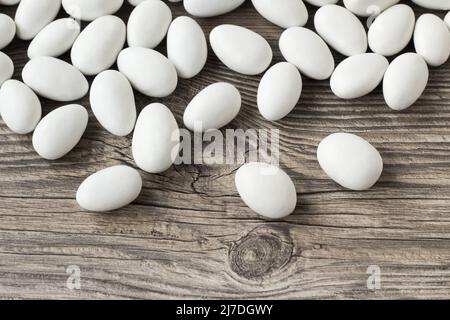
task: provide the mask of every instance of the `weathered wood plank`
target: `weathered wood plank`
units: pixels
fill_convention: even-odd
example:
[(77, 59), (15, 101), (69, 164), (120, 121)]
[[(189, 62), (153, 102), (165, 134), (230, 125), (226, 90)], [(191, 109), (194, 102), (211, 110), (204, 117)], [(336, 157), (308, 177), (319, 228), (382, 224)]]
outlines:
[[(86, 176), (109, 165), (124, 163), (134, 166), (130, 151), (131, 138), (117, 138), (106, 133), (91, 115), (88, 129), (79, 146), (64, 159), (52, 162), (40, 159), (31, 147), (31, 137), (12, 134), (2, 122), (0, 129), (0, 298), (410, 298), (450, 298), (450, 64), (432, 70), (428, 90), (415, 106), (401, 113), (393, 112), (385, 106), (380, 88), (367, 97), (353, 101), (338, 100), (331, 92), (327, 81), (318, 82), (305, 79), (301, 102), (289, 117), (275, 124), (263, 120), (256, 110), (255, 99), (259, 77), (242, 76), (228, 70), (210, 53), (206, 69), (195, 79), (181, 81), (174, 95), (166, 99), (152, 99), (137, 95), (139, 110), (152, 101), (162, 101), (171, 108), (180, 124), (186, 103), (202, 88), (215, 81), (230, 81), (242, 91), (244, 108), (231, 128), (280, 128), (281, 165), (288, 170), (296, 185), (300, 201), (295, 214), (280, 222), (263, 221), (243, 205), (233, 185), (234, 171), (238, 166), (180, 165), (160, 175), (143, 174), (144, 186), (142, 194), (135, 203), (112, 214), (95, 214), (83, 212), (74, 201), (76, 188)], [(380, 149), (385, 161), (385, 170), (380, 182), (370, 191), (358, 193), (344, 190), (325, 177), (315, 158), (316, 146), (325, 135), (341, 130), (360, 134)], [(220, 23), (233, 23), (249, 27), (267, 37), (275, 53), (275, 63), (282, 60), (277, 43), (282, 30), (263, 20), (248, 3), (237, 11), (221, 17), (198, 20), (207, 32)], [(26, 42), (15, 41), (5, 51), (16, 63), (15, 79), (20, 79), (20, 73), (26, 61)], [(66, 268), (71, 265), (80, 266), (82, 291), (66, 289)], [(382, 286), (380, 290), (367, 289), (367, 268), (372, 265), (380, 266)], [(43, 99), (44, 114), (60, 105)], [(175, 17), (184, 13), (181, 4), (171, 4)], [(131, 8), (127, 4), (118, 14), (126, 20)], [(0, 7), (0, 11), (13, 16), (14, 8)], [(79, 102), (88, 107), (88, 97)], [(163, 44), (158, 50), (166, 52)]]

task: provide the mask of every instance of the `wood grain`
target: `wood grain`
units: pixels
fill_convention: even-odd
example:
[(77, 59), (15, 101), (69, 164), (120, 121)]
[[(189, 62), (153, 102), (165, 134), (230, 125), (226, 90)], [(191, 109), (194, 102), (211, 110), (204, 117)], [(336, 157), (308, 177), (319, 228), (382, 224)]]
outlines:
[[(82, 211), (74, 200), (76, 190), (84, 178), (99, 169), (121, 163), (135, 166), (130, 151), (130, 138), (115, 138), (101, 128), (91, 113), (88, 130), (77, 148), (62, 160), (51, 162), (39, 158), (32, 148), (31, 137), (12, 134), (2, 122), (0, 129), (0, 298), (112, 299), (145, 298), (211, 298), (290, 298), (450, 298), (450, 63), (431, 70), (431, 78), (425, 94), (415, 106), (401, 113), (393, 112), (385, 105), (380, 88), (366, 97), (352, 101), (339, 100), (331, 92), (327, 81), (319, 82), (305, 79), (301, 102), (290, 116), (276, 124), (264, 121), (257, 111), (255, 97), (260, 76), (248, 77), (231, 72), (210, 53), (206, 69), (195, 79), (181, 81), (175, 93), (167, 99), (152, 99), (137, 95), (139, 109), (152, 102), (162, 101), (172, 109), (181, 125), (184, 107), (201, 88), (216, 81), (230, 81), (242, 91), (244, 105), (232, 128), (280, 128), (281, 164), (292, 177), (298, 190), (299, 204), (294, 214), (282, 221), (264, 221), (245, 206), (234, 188), (234, 172), (238, 166), (180, 165), (163, 174), (154, 175), (143, 173), (144, 189), (136, 203), (111, 214), (95, 214)], [(368, 192), (353, 192), (343, 189), (328, 179), (320, 169), (315, 157), (316, 148), (322, 137), (338, 131), (352, 132), (365, 137), (379, 149), (385, 161), (385, 169), (379, 183)], [(197, 19), (207, 33), (216, 25), (230, 23), (246, 26), (258, 32), (268, 39), (275, 53), (274, 63), (282, 60), (277, 43), (282, 30), (259, 17), (248, 0), (245, 5), (234, 12), (217, 18)], [(5, 51), (14, 60), (16, 67), (14, 78), (18, 79), (26, 59), (27, 42), (16, 40)], [(71, 265), (80, 266), (82, 290), (66, 289), (66, 268)], [(381, 268), (381, 290), (367, 289), (367, 268), (375, 264)], [(62, 104), (43, 100), (44, 114)], [(186, 14), (180, 4), (170, 4), (175, 16)], [(126, 4), (118, 14), (126, 21), (132, 7)], [(0, 7), (0, 11), (14, 16), (15, 7)], [(79, 103), (89, 106), (87, 96)], [(417, 15), (425, 11), (414, 6)], [(164, 44), (157, 49), (165, 53)], [(311, 18), (315, 9), (309, 6)]]

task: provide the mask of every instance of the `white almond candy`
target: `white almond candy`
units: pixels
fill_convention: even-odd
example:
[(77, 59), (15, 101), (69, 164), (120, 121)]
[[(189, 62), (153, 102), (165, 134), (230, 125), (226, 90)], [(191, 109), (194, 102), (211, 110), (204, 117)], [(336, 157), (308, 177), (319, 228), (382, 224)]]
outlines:
[(90, 95), (90, 102), (92, 110), (97, 119), (103, 127), (111, 133), (118, 136), (126, 136), (133, 130), (136, 120), (136, 108), (133, 90), (129, 82), (124, 75), (117, 71), (112, 70), (108, 70), (99, 74), (94, 80), (91, 86)]
[(92, 21), (100, 17), (113, 14), (117, 12), (123, 4), (124, 0), (62, 0), (62, 5), (65, 11), (71, 16), (77, 19), (85, 21)]
[(286, 30), (282, 33), (279, 42), (279, 46), (282, 54), (285, 59), (296, 66), (301, 72), (303, 74), (315, 80), (324, 80), (329, 78), (334, 70), (335, 64), (333, 56), (327, 44), (315, 33), (307, 28), (299, 27), (294, 27)]
[(352, 13), (348, 10), (338, 5), (327, 5), (320, 8), (316, 13), (314, 20), (315, 29), (320, 36), (333, 48), (340, 53), (347, 56), (364, 53), (367, 51), (367, 36), (363, 25), (359, 19)]
[(8, 16), (0, 13), (0, 50), (1, 50), (11, 43), (14, 38), (16, 31), (16, 26), (14, 20), (12, 19)]
[(187, 128), (195, 132), (205, 132), (212, 129), (219, 129), (231, 122), (238, 114), (240, 110), (242, 101), (240, 93), (233, 85), (222, 82), (221, 82), (210, 85), (204, 89), (194, 97), (187, 107), (184, 114), (184, 123)]
[(297, 194), (295, 186), (290, 177), (280, 168), (264, 163), (251, 163), (243, 165), (236, 173), (235, 178), (235, 184), (238, 192), (241, 198), (248, 207), (260, 215), (272, 219), (281, 219), (286, 217), (293, 213), (297, 204)]
[(257, 99), (258, 109), (265, 119), (272, 121), (280, 120), (290, 113), (297, 104), (300, 98), (302, 90), (302, 79), (299, 72), (295, 66), (287, 62), (280, 62), (269, 69), (262, 78), (258, 90)]
[(0, 88), (6, 80), (11, 79), (11, 78), (14, 72), (14, 65), (12, 60), (7, 55), (2, 52), (0, 52)]
[(413, 53), (405, 53), (392, 61), (384, 76), (383, 89), (384, 97), (389, 107), (395, 110), (403, 110), (411, 106), (418, 100), (425, 90), (429, 76), (429, 71), (426, 63), (420, 55)]
[(126, 36), (126, 27), (123, 21), (119, 18), (115, 16), (103, 16), (93, 21), (83, 30), (74, 43), (71, 52), (71, 56), (72, 64), (80, 70), (84, 75), (95, 75), (111, 67), (116, 61), (117, 57), (125, 44)]
[(349, 57), (339, 64), (333, 74), (330, 81), (332, 91), (337, 96), (343, 99), (353, 99), (361, 97), (370, 93), (380, 84), (389, 65), (388, 60), (383, 56), (373, 53), (367, 53)]
[(230, 12), (234, 10), (244, 3), (245, 0), (191, 0), (183, 0), (184, 7), (187, 12), (192, 15), (198, 17), (212, 17), (224, 14)]
[(27, 53), (29, 58), (31, 59), (38, 56), (48, 56), (57, 57), (63, 54), (69, 50), (80, 33), (80, 25), (73, 18), (62, 18), (51, 23), (39, 32), (30, 44)]
[(273, 57), (273, 52), (268, 42), (260, 35), (246, 28), (234, 25), (221, 25), (214, 28), (210, 34), (210, 42), (213, 50), (217, 57), (229, 68), (234, 71), (247, 75), (256, 75), (261, 73), (269, 67)]
[(450, 1), (448, 0), (412, 0), (414, 3), (418, 5), (428, 9), (439, 10), (450, 10)]
[(61, 0), (22, 0), (19, 4), (16, 13), (15, 18), (17, 37), (23, 40), (31, 40), (35, 36), (48, 24), (56, 18), (61, 6)]
[(439, 66), (445, 63), (448, 59), (450, 55), (450, 32), (445, 22), (438, 17), (432, 14), (423, 14), (417, 21), (414, 36), (414, 44), (417, 53), (421, 55), (430, 66)]
[(19, 0), (0, 0), (0, 5), (10, 6), (18, 4), (21, 1)]
[(206, 63), (208, 53), (207, 42), (202, 29), (195, 20), (186, 16), (182, 16), (175, 19), (170, 26), (167, 36), (167, 52), (168, 58), (174, 65), (177, 71), (178, 76), (182, 78), (187, 79), (194, 77), (202, 70)]
[(130, 167), (122, 165), (118, 165), (101, 170), (85, 179), (79, 187), (76, 195), (76, 199), (78, 203), (83, 209), (94, 212), (107, 212), (119, 209), (128, 205), (137, 199), (142, 189), (142, 179), (138, 171)]
[(167, 31), (172, 20), (172, 14), (170, 8), (165, 3), (160, 0), (147, 0), (138, 5), (132, 12), (129, 18), (127, 26), (127, 35), (128, 45), (131, 47), (143, 47), (152, 49), (159, 45), (160, 43), (166, 35)]
[(385, 56), (391, 56), (396, 54), (403, 50), (407, 46), (411, 39), (413, 34), (415, 22), (415, 16), (413, 11), (409, 6), (402, 4), (398, 4), (386, 10), (378, 16), (369, 29), (368, 36), (369, 45), (373, 52), (375, 52)]
[(317, 150), (317, 157), (320, 165), (324, 172), (334, 181), (344, 187), (353, 190), (360, 191), (370, 189), (379, 179), (383, 170), (383, 160), (377, 149), (364, 139), (356, 135), (347, 133), (336, 133), (330, 135), (321, 141)]
[(160, 173), (169, 169), (177, 158), (180, 146), (180, 134), (178, 125), (171, 111), (165, 105), (158, 103), (153, 103), (144, 108), (140, 114), (137, 121), (132, 143), (132, 151), (134, 159), (139, 168), (150, 173)]
[(27, 134), (33, 131), (41, 118), (42, 111), (40, 102), (37, 96), (31, 89), (21, 82), (16, 80), (8, 80), (1, 86), (0, 93), (0, 112), (3, 120), (8, 127), (14, 132), (20, 134)]
[(450, 12), (448, 13), (447, 13), (445, 17), (445, 21), (448, 27), (450, 28)]
[(388, 8), (398, 3), (401, 0), (344, 0), (344, 6), (355, 14), (362, 17), (366, 17), (373, 16), (377, 15)]
[(308, 3), (315, 6), (320, 7), (331, 4), (335, 4), (339, 1), (337, 0), (304, 0)]
[(35, 151), (43, 158), (49, 160), (55, 160), (61, 158), (70, 152), (79, 142), (86, 129), (88, 122), (88, 113), (86, 109), (80, 105), (73, 104), (61, 107), (54, 110), (45, 116), (38, 124), (34, 132), (32, 141)]
[(152, 97), (165, 97), (171, 94), (176, 88), (178, 81), (177, 73), (175, 68), (171, 62), (164, 56), (158, 52), (151, 49), (135, 47), (124, 49), (119, 55), (117, 62), (119, 70), (126, 76), (134, 88), (143, 94)]
[(86, 79), (79, 70), (64, 61), (51, 57), (37, 57), (30, 60), (24, 67), (22, 73), (23, 81), (39, 95), (52, 100), (64, 102), (76, 100), (85, 96), (89, 89), (89, 85)]
[(297, 26), (304, 26), (308, 19), (308, 12), (302, 0), (279, 0), (275, 1), (271, 0), (251, 0), (254, 6), (258, 12), (260, 14), (266, 19), (274, 24), (279, 26), (283, 28), (287, 28)]

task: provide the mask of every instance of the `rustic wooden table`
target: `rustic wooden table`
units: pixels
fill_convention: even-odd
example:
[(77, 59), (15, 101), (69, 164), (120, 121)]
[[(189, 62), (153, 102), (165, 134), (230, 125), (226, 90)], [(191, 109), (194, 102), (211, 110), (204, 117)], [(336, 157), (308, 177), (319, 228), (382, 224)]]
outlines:
[[(298, 190), (299, 204), (294, 214), (282, 221), (264, 221), (244, 205), (234, 188), (234, 175), (237, 165), (181, 165), (159, 175), (142, 173), (144, 184), (143, 192), (134, 204), (111, 214), (95, 214), (82, 211), (75, 201), (76, 189), (85, 177), (102, 168), (120, 163), (134, 166), (130, 148), (130, 137), (118, 138), (106, 133), (91, 114), (88, 130), (78, 147), (62, 160), (51, 162), (39, 158), (32, 148), (31, 135), (23, 136), (11, 133), (2, 122), (0, 128), (0, 298), (341, 298), (450, 298), (450, 64), (433, 69), (426, 93), (415, 106), (401, 113), (393, 112), (385, 105), (380, 87), (366, 98), (349, 101), (338, 100), (331, 92), (327, 81), (319, 82), (305, 79), (301, 101), (292, 114), (278, 123), (265, 122), (256, 110), (255, 99), (259, 77), (248, 77), (231, 72), (210, 52), (206, 69), (194, 79), (180, 82), (176, 92), (167, 99), (157, 100), (136, 95), (139, 109), (152, 102), (163, 101), (174, 112), (181, 125), (184, 107), (201, 88), (216, 81), (230, 81), (242, 91), (244, 106), (231, 128), (280, 128), (281, 164), (292, 177)], [(318, 165), (315, 154), (318, 143), (327, 135), (339, 131), (353, 132), (366, 138), (380, 150), (385, 162), (385, 170), (378, 184), (368, 192), (351, 192), (340, 187), (327, 178)], [(265, 21), (248, 2), (234, 13), (211, 19), (197, 19), (207, 33), (215, 26), (224, 23), (233, 23), (251, 28), (267, 38), (275, 52), (274, 63), (282, 60), (277, 43), (282, 30)], [(27, 42), (16, 40), (5, 51), (14, 60), (16, 67), (14, 78), (19, 79), (26, 57)], [(67, 288), (68, 271), (78, 268), (81, 276), (81, 291)], [(44, 114), (62, 104), (43, 100)], [(180, 4), (170, 4), (175, 16), (186, 14)], [(132, 8), (127, 3), (118, 14), (126, 20)], [(14, 16), (15, 7), (0, 7), (0, 11)], [(381, 281), (381, 289), (371, 285), (378, 274)], [(87, 96), (80, 103), (89, 107)], [(417, 14), (425, 11), (415, 7)], [(164, 44), (158, 50), (165, 52)]]

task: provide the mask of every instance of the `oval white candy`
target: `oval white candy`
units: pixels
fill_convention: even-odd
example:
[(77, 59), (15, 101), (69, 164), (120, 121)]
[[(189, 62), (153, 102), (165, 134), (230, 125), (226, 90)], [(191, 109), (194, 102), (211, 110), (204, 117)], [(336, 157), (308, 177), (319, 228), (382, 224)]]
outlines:
[(138, 5), (132, 12), (127, 23), (127, 35), (128, 45), (131, 47), (143, 47), (152, 49), (159, 45), (160, 43), (166, 35), (167, 31), (172, 20), (172, 14), (170, 8), (165, 3), (160, 0), (147, 0)]
[(251, 163), (243, 165), (236, 173), (235, 178), (235, 184), (238, 192), (241, 198), (248, 207), (260, 215), (272, 219), (281, 219), (288, 216), (294, 212), (297, 202), (297, 194), (295, 186), (290, 177), (280, 168), (264, 163)]
[(92, 21), (100, 17), (113, 14), (118, 11), (123, 4), (124, 0), (62, 0), (62, 5), (65, 11), (71, 16), (77, 19), (88, 21)]
[(116, 210), (128, 205), (137, 199), (142, 189), (142, 179), (138, 171), (130, 167), (122, 165), (118, 165), (101, 170), (85, 179), (79, 187), (76, 196), (76, 200), (81, 207), (86, 210), (96, 212), (106, 212)]
[(19, 3), (15, 17), (17, 38), (24, 40), (30, 40), (49, 23), (55, 19), (61, 7), (61, 0), (23, 0)]
[(153, 103), (144, 108), (140, 114), (137, 121), (132, 143), (132, 151), (134, 159), (139, 168), (150, 173), (158, 173), (163, 172), (169, 169), (175, 161), (179, 151), (180, 145), (180, 134), (178, 125), (171, 111), (165, 106), (159, 103)]
[(287, 62), (281, 62), (271, 67), (264, 75), (259, 85), (257, 96), (257, 101), (258, 109), (265, 119), (272, 121), (280, 120), (290, 113), (297, 104), (300, 98), (302, 90), (302, 79), (299, 72), (295, 66)]
[(373, 16), (377, 15), (388, 8), (398, 3), (401, 0), (344, 0), (344, 6), (355, 14), (362, 17), (366, 17)]
[(1, 50), (11, 43), (15, 36), (16, 30), (16, 26), (14, 20), (12, 19), (8, 16), (0, 13), (0, 50)]
[(412, 0), (414, 3), (418, 5), (428, 9), (441, 10), (450, 10), (450, 1), (446, 0)]
[(224, 14), (232, 11), (244, 3), (245, 0), (229, 0), (225, 1), (221, 0), (183, 0), (183, 4), (186, 11), (190, 14), (194, 16), (201, 17), (212, 17)]
[(39, 56), (48, 56), (57, 57), (63, 54), (69, 50), (80, 33), (80, 25), (73, 18), (62, 18), (64, 19), (59, 19), (49, 24), (40, 31), (29, 45), (27, 54), (30, 59)]
[(196, 21), (189, 17), (182, 16), (175, 19), (170, 26), (167, 36), (167, 52), (168, 58), (174, 65), (177, 71), (178, 76), (182, 78), (187, 79), (194, 77), (202, 70), (206, 63), (208, 52), (206, 39), (203, 31)]
[(121, 72), (126, 76), (134, 88), (145, 95), (152, 97), (164, 97), (170, 95), (176, 88), (178, 81), (177, 73), (175, 68), (171, 62), (164, 56), (158, 52), (151, 49), (134, 47), (135, 48), (126, 48), (120, 53), (117, 62), (120, 73)]
[(379, 15), (369, 29), (368, 35), (369, 45), (372, 51), (385, 56), (391, 56), (396, 54), (403, 50), (407, 46), (411, 39), (413, 34), (415, 22), (415, 16), (413, 11), (408, 5), (400, 4), (391, 7)]
[(90, 102), (93, 113), (102, 126), (111, 133), (118, 136), (126, 136), (133, 130), (136, 120), (136, 108), (133, 90), (129, 82), (124, 75), (117, 71), (112, 70), (108, 70), (99, 74), (94, 80), (91, 86), (90, 95)]
[(423, 14), (417, 21), (414, 36), (414, 44), (417, 53), (421, 55), (430, 66), (439, 66), (445, 63), (448, 59), (450, 55), (450, 32), (445, 22), (438, 17), (432, 14)]
[(339, 64), (333, 74), (330, 81), (332, 91), (337, 96), (344, 99), (353, 99), (361, 97), (371, 92), (380, 84), (389, 65), (388, 60), (383, 56), (373, 53), (367, 53), (349, 57)]
[(65, 102), (79, 99), (85, 96), (89, 89), (89, 85), (86, 79), (79, 70), (64, 61), (51, 57), (37, 57), (30, 60), (24, 67), (22, 73), (22, 77), (25, 83), (39, 95), (52, 100)]
[(5, 124), (14, 132), (20, 134), (27, 134), (33, 131), (41, 118), (42, 113), (41, 104), (35, 93), (23, 83), (16, 80), (8, 80), (1, 86), (0, 93), (0, 113)]
[(320, 36), (334, 49), (344, 55), (349, 56), (364, 53), (367, 51), (367, 36), (364, 27), (359, 19), (352, 13), (343, 7), (336, 5), (327, 5), (320, 8), (316, 13), (314, 20), (315, 29)]
[(210, 34), (210, 41), (212, 49), (218, 58), (229, 68), (234, 71), (247, 75), (256, 75), (261, 73), (266, 70), (272, 61), (273, 53), (271, 48), (267, 41), (260, 35), (246, 28), (233, 25), (221, 25), (214, 28)]
[(337, 183), (346, 188), (358, 191), (366, 190), (372, 187), (379, 179), (383, 170), (383, 160), (377, 149), (364, 139), (356, 135), (347, 133), (336, 133), (330, 135), (321, 141), (317, 150), (317, 156), (320, 166), (329, 177)]
[(279, 26), (283, 28), (287, 28), (297, 26), (304, 26), (308, 19), (308, 12), (302, 0), (279, 0), (275, 1), (271, 0), (251, 0), (254, 6), (258, 12), (260, 14), (266, 19), (274, 24)]
[(284, 59), (298, 67), (302, 74), (316, 80), (324, 80), (329, 78), (334, 70), (335, 64), (333, 56), (327, 44), (315, 33), (307, 28), (297, 27), (286, 29), (282, 34), (279, 41), (279, 46)]
[(77, 145), (85, 131), (88, 123), (88, 113), (85, 108), (80, 105), (73, 104), (61, 107), (54, 110), (45, 116), (38, 124), (34, 132), (32, 141), (35, 151), (43, 158), (49, 160), (56, 160), (66, 155)]
[(448, 27), (450, 28), (450, 12), (448, 13), (447, 13), (445, 17), (445, 21)]
[(389, 107), (395, 110), (402, 110), (407, 108), (414, 104), (420, 97), (424, 91), (428, 82), (429, 74), (428, 68), (426, 63), (420, 55), (413, 53), (405, 53), (392, 61), (386, 72), (384, 77), (383, 88), (384, 97)]
[(93, 21), (83, 30), (74, 43), (71, 52), (71, 56), (72, 64), (80, 70), (84, 75), (95, 75), (109, 68), (115, 63), (118, 56), (125, 43), (126, 37), (126, 27), (123, 21), (119, 18), (115, 16), (103, 16)]
[(242, 101), (239, 91), (232, 85), (227, 83), (221, 82), (210, 85), (204, 89), (194, 97), (187, 107), (184, 114), (184, 123), (187, 128), (195, 132), (204, 132), (213, 129), (219, 129), (232, 121), (238, 114), (240, 110)]
[(335, 4), (339, 1), (337, 0), (304, 0), (308, 3), (315, 6), (320, 7), (325, 5), (334, 4)]
[(0, 52), (0, 87), (6, 80), (11, 79), (12, 76), (14, 72), (14, 65), (12, 60), (7, 55), (2, 52)]

